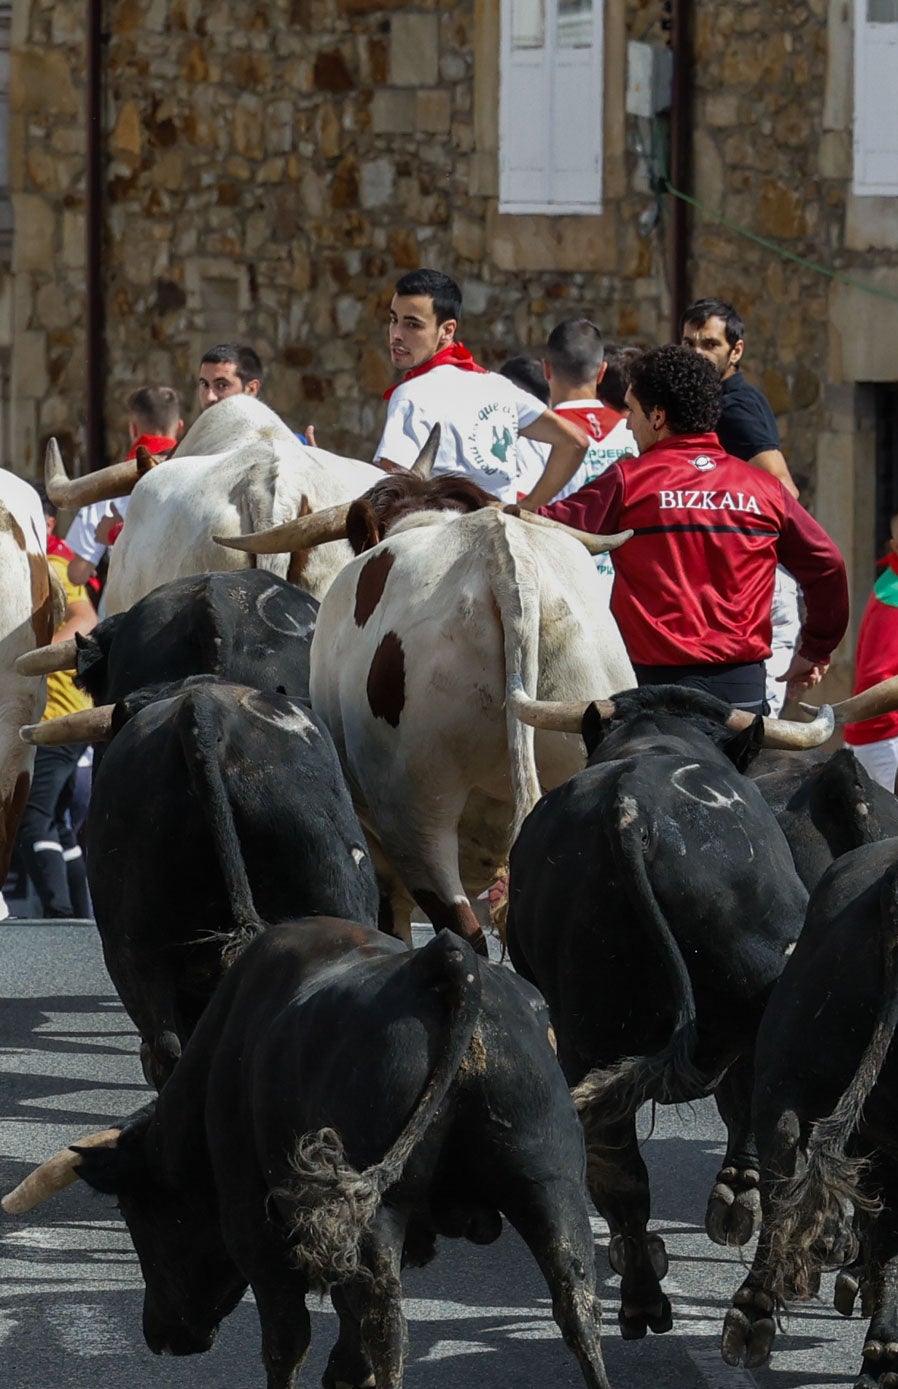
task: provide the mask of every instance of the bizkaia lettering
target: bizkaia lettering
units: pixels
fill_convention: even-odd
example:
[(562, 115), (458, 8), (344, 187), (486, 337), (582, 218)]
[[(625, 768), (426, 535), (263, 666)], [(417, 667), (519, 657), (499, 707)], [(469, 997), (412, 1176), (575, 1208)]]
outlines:
[(720, 511), (725, 510), (750, 513), (760, 516), (761, 512), (756, 497), (739, 492), (691, 490), (663, 490), (659, 492), (660, 509), (697, 509), (705, 511)]

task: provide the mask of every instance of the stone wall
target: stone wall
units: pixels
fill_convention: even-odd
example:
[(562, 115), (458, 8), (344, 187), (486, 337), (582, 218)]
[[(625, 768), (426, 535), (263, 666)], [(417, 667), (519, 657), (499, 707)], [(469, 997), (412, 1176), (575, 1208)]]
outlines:
[[(622, 110), (627, 22), (639, 37), (661, 9), (646, 0), (607, 9), (605, 211), (601, 217), (529, 218), (499, 216), (496, 210), (497, 3), (481, 0), (106, 0), (108, 179), (104, 284), (109, 366), (107, 397), (110, 455), (121, 452), (124, 398), (135, 384), (149, 380), (177, 385), (191, 406), (200, 349), (224, 338), (252, 341), (268, 366), (265, 396), (296, 428), (312, 420), (327, 446), (368, 457), (376, 442), (382, 417), (381, 392), (391, 379), (383, 345), (390, 286), (398, 274), (420, 264), (437, 265), (460, 279), (465, 298), (464, 340), (491, 366), (521, 346), (539, 344), (558, 318), (585, 311), (620, 340), (652, 340), (667, 333), (667, 293), (660, 233), (639, 234), (638, 215), (652, 202)], [(16, 233), (15, 294), (17, 453), (19, 466), (30, 472), (49, 432), (61, 435), (65, 452), (83, 466), (84, 372), (85, 46), (83, 0), (17, 0), (13, 41), (13, 130)]]

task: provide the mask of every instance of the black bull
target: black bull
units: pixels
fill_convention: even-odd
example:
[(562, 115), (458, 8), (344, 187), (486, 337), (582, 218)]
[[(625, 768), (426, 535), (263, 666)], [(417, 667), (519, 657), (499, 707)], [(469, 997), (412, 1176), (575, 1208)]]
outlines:
[[(548, 1282), (555, 1317), (591, 1389), (608, 1389), (601, 1353), (592, 1241), (584, 1188), (585, 1151), (575, 1111), (549, 1044), (547, 1010), (538, 995), (508, 970), (479, 961), (468, 945), (447, 930), (416, 953), (370, 928), (320, 918), (272, 928), (252, 943), (225, 977), (155, 1105), (127, 1125), (112, 1148), (83, 1148), (78, 1174), (99, 1190), (116, 1193), (146, 1279), (144, 1333), (153, 1351), (186, 1354), (208, 1349), (220, 1322), (251, 1284), (259, 1313), (268, 1389), (290, 1389), (310, 1341), (306, 1292), (329, 1285), (340, 1326), (325, 1385), (401, 1387), (407, 1340), (401, 1301), (400, 1264), (428, 1262), (439, 1234), (486, 1243), (499, 1237), (502, 1211), (527, 1241)], [(18, 1213), (66, 1183), (65, 1177), (35, 1193), (41, 1174), (33, 1174), (3, 1206)]]
[(373, 870), (328, 731), (297, 699), (200, 678), (135, 694), (115, 707), (113, 735), (95, 779), (87, 827), (88, 877), (109, 974), (142, 1038), (141, 1054), (148, 1080), (158, 1086), (167, 1079), (185, 1041), (235, 950), (265, 922), (324, 912), (375, 924), (379, 902)]
[(723, 1354), (728, 1363), (756, 1367), (766, 1359), (775, 1336), (777, 1310), (788, 1299), (814, 1296), (824, 1267), (839, 1267), (855, 1256), (857, 1228), (862, 1234), (860, 1261), (836, 1280), (836, 1306), (849, 1315), (860, 1283), (864, 1314), (871, 1318), (857, 1389), (894, 1389), (898, 1374), (898, 1060), (893, 1042), (898, 1011), (898, 838), (861, 847), (836, 861), (812, 894), (803, 931), (770, 1000), (758, 1033), (753, 1110), (760, 1154), (763, 1225), (751, 1271), (735, 1295), (724, 1324)]
[(898, 801), (892, 793), (872, 779), (847, 746), (834, 753), (763, 750), (747, 771), (772, 809), (788, 841), (799, 876), (810, 892), (836, 858), (863, 844), (898, 835)]
[(270, 573), (256, 569), (233, 572), (190, 576), (160, 586), (128, 610), (103, 620), (90, 635), (77, 639), (77, 673), (79, 682), (97, 705), (112, 703), (149, 684), (174, 681), (202, 674), (216, 675), (238, 683), (309, 698), (309, 650), (319, 604), (310, 595)]
[(672, 1311), (658, 1281), (667, 1269), (663, 1242), (645, 1232), (650, 1213), (648, 1178), (636, 1139), (635, 1112), (646, 1098), (676, 1104), (713, 1091), (728, 1132), (726, 1156), (708, 1207), (707, 1232), (719, 1242), (746, 1242), (758, 1221), (757, 1158), (749, 1121), (754, 1037), (764, 1006), (801, 926), (808, 894), (796, 875), (786, 840), (755, 785), (740, 773), (758, 747), (759, 723), (735, 735), (722, 725), (730, 709), (706, 695), (663, 687), (614, 696), (615, 718), (583, 727), (591, 753), (587, 768), (544, 797), (525, 822), (511, 855), (508, 945), (513, 965), (547, 997), (564, 1075), (573, 1086), (587, 1135), (589, 1192), (611, 1228), (611, 1263), (622, 1276), (620, 1321), (626, 1338), (669, 1329)]

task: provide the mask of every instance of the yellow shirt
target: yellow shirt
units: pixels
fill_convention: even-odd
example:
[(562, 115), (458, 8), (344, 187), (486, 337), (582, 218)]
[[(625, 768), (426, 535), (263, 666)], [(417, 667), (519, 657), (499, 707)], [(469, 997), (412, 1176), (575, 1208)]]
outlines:
[[(73, 677), (74, 672), (53, 672), (47, 678), (47, 699), (43, 719), (48, 719), (90, 708), (92, 704), (90, 697), (76, 688)], [(48, 558), (64, 588), (68, 605), (79, 600), (90, 601), (85, 586), (72, 584), (68, 578), (68, 560), (60, 555), (53, 555)]]

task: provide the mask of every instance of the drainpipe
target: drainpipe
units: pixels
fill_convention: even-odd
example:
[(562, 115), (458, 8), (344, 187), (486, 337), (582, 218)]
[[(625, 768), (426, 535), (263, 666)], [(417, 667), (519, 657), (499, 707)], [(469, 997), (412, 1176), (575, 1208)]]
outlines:
[[(673, 186), (684, 193), (693, 194), (693, 49), (694, 27), (693, 0), (671, 0), (671, 45), (674, 59), (671, 122), (670, 180)], [(681, 198), (671, 197), (671, 341), (678, 342), (680, 318), (691, 299), (688, 267), (690, 248), (690, 208)]]
[(86, 234), (86, 456), (84, 471), (90, 471), (106, 464), (105, 382), (106, 370), (105, 307), (102, 267), (105, 179), (105, 153), (103, 125), (103, 84), (105, 53), (103, 26), (103, 0), (89, 0), (87, 31), (87, 79), (86, 112), (87, 117)]

